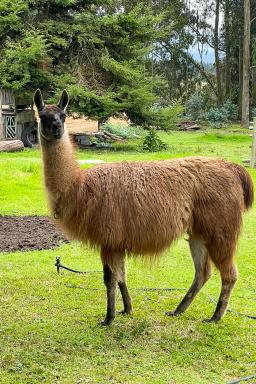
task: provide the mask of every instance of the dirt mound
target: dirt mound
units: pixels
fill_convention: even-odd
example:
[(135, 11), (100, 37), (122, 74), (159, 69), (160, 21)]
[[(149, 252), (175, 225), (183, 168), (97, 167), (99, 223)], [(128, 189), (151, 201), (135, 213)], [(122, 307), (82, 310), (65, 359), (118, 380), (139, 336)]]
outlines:
[(30, 216), (0, 216), (0, 252), (7, 252), (22, 251), (37, 250), (50, 249), (58, 246), (62, 243), (67, 243), (68, 241), (65, 237), (54, 225), (48, 217)]

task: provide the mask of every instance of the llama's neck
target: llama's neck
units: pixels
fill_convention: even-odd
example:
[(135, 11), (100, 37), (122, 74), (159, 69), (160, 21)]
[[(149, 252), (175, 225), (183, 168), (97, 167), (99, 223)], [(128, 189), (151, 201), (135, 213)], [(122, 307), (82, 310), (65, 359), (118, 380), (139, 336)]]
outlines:
[(44, 171), (44, 175), (45, 183), (50, 199), (58, 199), (60, 196), (70, 192), (81, 172), (79, 167), (74, 157), (73, 149), (67, 131), (66, 131), (61, 139), (57, 140), (53, 142), (49, 142), (41, 136), (40, 138), (43, 157)]

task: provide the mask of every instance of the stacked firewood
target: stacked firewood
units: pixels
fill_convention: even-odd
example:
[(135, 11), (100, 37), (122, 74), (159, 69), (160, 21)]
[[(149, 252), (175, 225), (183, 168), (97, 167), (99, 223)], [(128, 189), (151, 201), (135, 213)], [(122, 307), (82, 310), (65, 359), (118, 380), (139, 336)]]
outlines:
[(180, 130), (185, 131), (195, 131), (201, 129), (201, 127), (196, 123), (192, 121), (186, 120), (184, 121), (180, 121), (182, 122), (177, 123), (177, 127), (178, 126)]
[(94, 136), (93, 135), (97, 138), (103, 140), (101, 141), (112, 142), (121, 142), (125, 140), (120, 136), (109, 132), (104, 130), (105, 131), (98, 132), (90, 135)]

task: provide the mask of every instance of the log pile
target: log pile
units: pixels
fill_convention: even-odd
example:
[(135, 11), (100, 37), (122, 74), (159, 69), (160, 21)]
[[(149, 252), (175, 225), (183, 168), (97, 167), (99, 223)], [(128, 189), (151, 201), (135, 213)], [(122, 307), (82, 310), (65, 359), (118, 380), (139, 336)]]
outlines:
[(177, 125), (181, 131), (194, 131), (199, 130), (202, 128), (199, 125), (192, 121), (185, 120), (187, 121), (182, 121), (177, 124)]
[(24, 145), (22, 141), (20, 140), (10, 140), (8, 141), (0, 141), (0, 152), (10, 152), (21, 151), (24, 149)]
[(125, 140), (120, 136), (113, 134), (107, 131), (101, 131), (103, 132), (98, 132), (94, 134), (96, 138), (103, 140), (101, 141), (112, 142), (121, 142)]
[(123, 142), (124, 140), (122, 137), (111, 133), (107, 131), (99, 131), (101, 132), (89, 133), (70, 133), (71, 138), (74, 143), (78, 145), (79, 148), (87, 148), (92, 146), (93, 148), (95, 145), (95, 139), (99, 139), (97, 140), (102, 143), (106, 143)]

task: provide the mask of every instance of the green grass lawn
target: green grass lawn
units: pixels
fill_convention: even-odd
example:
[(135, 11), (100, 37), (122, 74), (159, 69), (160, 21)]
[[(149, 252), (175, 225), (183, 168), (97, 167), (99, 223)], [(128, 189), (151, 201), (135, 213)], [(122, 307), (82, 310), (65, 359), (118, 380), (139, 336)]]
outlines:
[[(101, 270), (99, 254), (76, 243), (67, 244), (53, 250), (18, 253), (0, 253), (0, 383), (59, 383), (63, 384), (88, 383), (176, 383), (225, 383), (235, 378), (256, 374), (256, 321), (228, 312), (220, 324), (203, 324), (202, 320), (210, 316), (214, 310), (214, 304), (209, 300), (207, 293), (217, 299), (220, 291), (220, 278), (216, 271), (184, 316), (176, 318), (165, 317), (164, 312), (175, 307), (183, 295), (183, 291), (138, 291), (138, 287), (188, 287), (193, 279), (193, 267), (186, 240), (182, 239), (167, 252), (156, 265), (145, 265), (142, 261), (130, 259), (128, 263), (128, 282), (133, 300), (134, 314), (130, 317), (118, 316), (112, 326), (103, 328), (98, 325), (105, 312), (105, 291), (101, 274), (77, 275), (66, 272), (57, 275), (54, 267), (55, 257), (59, 255), (64, 264), (81, 270)], [(100, 159), (107, 161), (162, 159), (194, 155), (219, 156), (239, 163), (250, 156), (251, 139), (247, 132), (234, 127), (228, 130), (213, 130), (209, 132), (182, 132), (162, 133), (161, 138), (170, 145), (167, 151), (152, 154), (139, 152), (136, 142), (128, 143), (111, 151), (78, 151), (79, 159)], [(42, 170), (39, 150), (27, 150), (16, 154), (0, 154), (0, 214), (36, 214), (40, 215), (48, 213), (42, 181)], [(255, 234), (256, 222), (255, 208), (245, 215), (243, 232), (240, 240), (237, 255), (237, 261), (240, 277), (231, 297), (230, 308), (237, 311), (256, 315), (256, 253)], [(256, 182), (256, 170), (249, 170), (252, 176)], [(118, 305), (121, 310), (121, 299), (119, 294)]]

